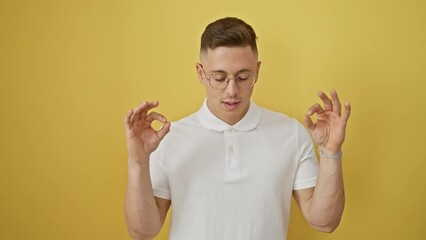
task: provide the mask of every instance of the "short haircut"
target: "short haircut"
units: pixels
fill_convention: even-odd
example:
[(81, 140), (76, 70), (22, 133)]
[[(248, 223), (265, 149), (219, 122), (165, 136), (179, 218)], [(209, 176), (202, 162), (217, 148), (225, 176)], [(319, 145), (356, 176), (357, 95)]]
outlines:
[(213, 50), (218, 47), (241, 47), (250, 46), (253, 52), (257, 55), (257, 46), (256, 42), (257, 38), (256, 34), (253, 28), (248, 24), (242, 20), (234, 17), (227, 17), (225, 18), (219, 19), (209, 24), (205, 29), (202, 35), (201, 40), (201, 52), (207, 52), (208, 49)]

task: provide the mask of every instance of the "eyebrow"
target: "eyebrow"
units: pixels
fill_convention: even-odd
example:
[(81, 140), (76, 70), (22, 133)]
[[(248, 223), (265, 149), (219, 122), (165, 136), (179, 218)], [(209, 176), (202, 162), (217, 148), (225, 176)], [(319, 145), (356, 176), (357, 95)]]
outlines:
[[(210, 73), (216, 73), (229, 74), (225, 71), (221, 70), (212, 70), (214, 71), (210, 71)], [(242, 69), (236, 72), (236, 74), (242, 73), (245, 72), (251, 72), (251, 70), (249, 69), (244, 69), (246, 68)]]

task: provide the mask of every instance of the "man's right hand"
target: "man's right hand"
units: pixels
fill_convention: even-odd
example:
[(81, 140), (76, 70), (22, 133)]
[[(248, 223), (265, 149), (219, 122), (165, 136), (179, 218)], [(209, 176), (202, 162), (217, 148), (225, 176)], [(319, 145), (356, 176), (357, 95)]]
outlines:
[[(142, 161), (148, 157), (158, 146), (161, 141), (170, 130), (170, 124), (164, 116), (156, 112), (152, 112), (148, 113), (148, 111), (158, 106), (160, 102), (156, 101), (149, 102), (145, 101), (134, 109), (130, 109), (125, 119), (125, 124), (129, 162), (136, 163), (143, 163)], [(151, 123), (155, 120), (162, 122), (163, 126), (157, 131), (151, 127)]]

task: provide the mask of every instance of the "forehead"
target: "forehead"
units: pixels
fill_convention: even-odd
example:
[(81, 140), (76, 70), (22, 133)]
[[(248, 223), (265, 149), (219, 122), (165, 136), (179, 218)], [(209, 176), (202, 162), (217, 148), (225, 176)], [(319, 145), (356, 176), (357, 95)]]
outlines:
[(201, 62), (204, 66), (210, 70), (215, 71), (225, 71), (229, 72), (234, 71), (238, 71), (242, 69), (254, 69), (256, 66), (258, 60), (257, 55), (253, 51), (250, 46), (246, 46), (242, 47), (218, 47), (214, 49), (208, 49), (207, 51), (201, 52), (200, 57)]

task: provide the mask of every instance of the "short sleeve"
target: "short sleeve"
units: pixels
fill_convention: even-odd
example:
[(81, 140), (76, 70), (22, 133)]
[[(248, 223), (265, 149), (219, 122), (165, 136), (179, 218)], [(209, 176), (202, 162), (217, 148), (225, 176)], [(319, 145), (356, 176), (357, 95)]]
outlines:
[(295, 178), (293, 188), (293, 190), (299, 190), (308, 188), (316, 186), (318, 170), (318, 165), (311, 136), (309, 134), (305, 128), (297, 121), (297, 149), (299, 158)]
[(150, 172), (154, 196), (165, 199), (171, 200), (170, 188), (169, 185), (168, 178), (163, 166), (163, 145), (161, 142), (159, 146), (151, 155), (150, 162)]

